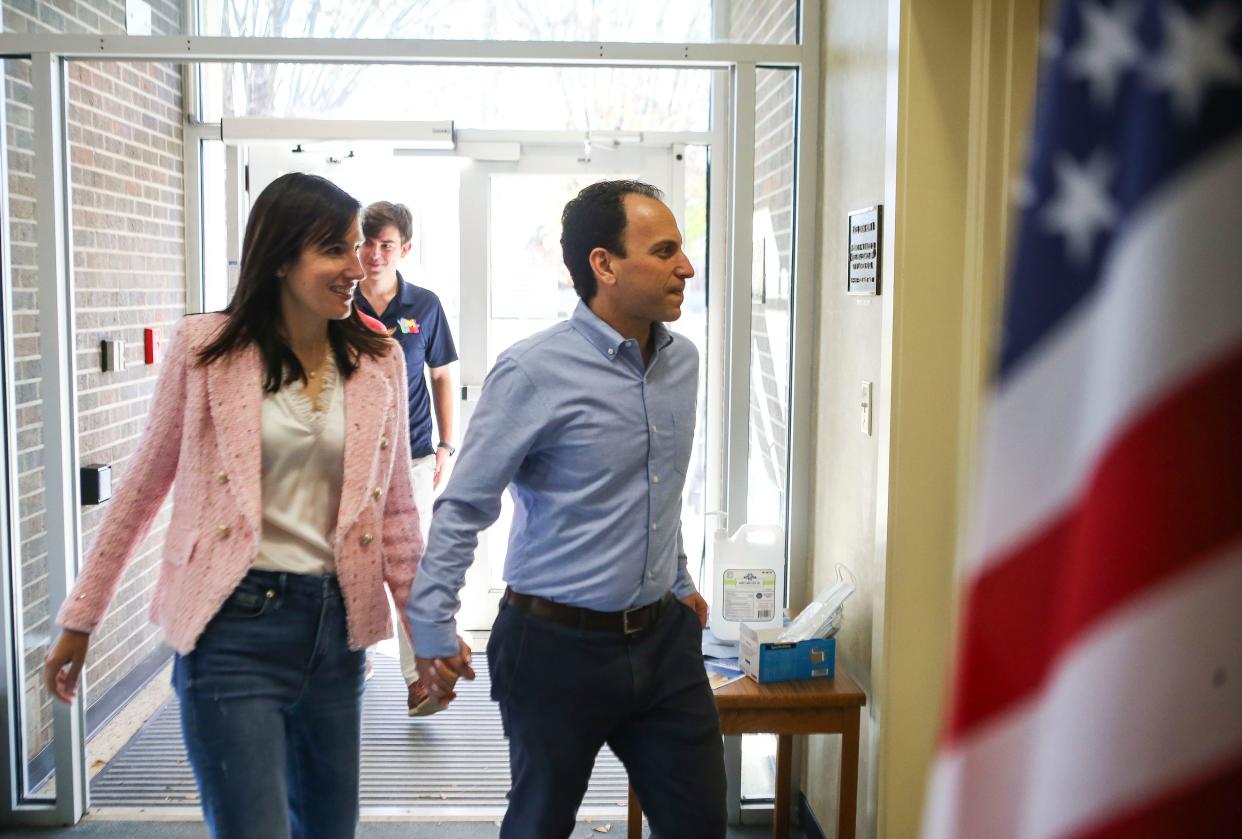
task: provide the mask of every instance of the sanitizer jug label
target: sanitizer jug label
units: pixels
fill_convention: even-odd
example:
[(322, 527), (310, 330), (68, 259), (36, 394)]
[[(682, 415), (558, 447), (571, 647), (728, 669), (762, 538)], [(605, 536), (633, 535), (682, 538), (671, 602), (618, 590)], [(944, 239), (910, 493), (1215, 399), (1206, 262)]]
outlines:
[(730, 569), (724, 571), (723, 581), (724, 591), (724, 618), (731, 621), (758, 622), (771, 620), (775, 616), (776, 604), (776, 572), (771, 570), (751, 569)]

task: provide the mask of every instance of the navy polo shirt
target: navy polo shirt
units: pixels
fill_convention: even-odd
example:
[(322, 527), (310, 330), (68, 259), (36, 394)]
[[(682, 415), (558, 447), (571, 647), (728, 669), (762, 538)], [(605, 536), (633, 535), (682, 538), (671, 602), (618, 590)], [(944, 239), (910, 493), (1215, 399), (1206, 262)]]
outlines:
[(459, 359), (441, 302), (433, 292), (406, 282), (398, 272), (398, 292), (382, 313), (376, 313), (362, 293), (360, 285), (355, 294), (356, 302), (361, 311), (380, 320), (402, 347), (406, 363), (408, 383), (409, 427), (412, 459), (434, 454), (432, 402), (424, 374), (424, 365), (433, 368), (448, 364)]

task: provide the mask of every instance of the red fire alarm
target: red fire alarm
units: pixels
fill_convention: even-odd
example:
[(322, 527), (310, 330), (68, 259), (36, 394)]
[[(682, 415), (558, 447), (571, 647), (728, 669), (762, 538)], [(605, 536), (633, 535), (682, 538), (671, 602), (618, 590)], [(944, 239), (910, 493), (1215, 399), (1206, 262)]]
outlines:
[(159, 358), (160, 336), (160, 330), (157, 328), (144, 328), (144, 359), (146, 364), (153, 364), (157, 362)]

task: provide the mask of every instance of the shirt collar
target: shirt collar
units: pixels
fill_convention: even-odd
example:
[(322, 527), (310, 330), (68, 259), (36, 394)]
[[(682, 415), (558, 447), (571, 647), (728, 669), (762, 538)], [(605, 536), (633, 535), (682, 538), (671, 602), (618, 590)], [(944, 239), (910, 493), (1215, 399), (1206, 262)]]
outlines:
[[(579, 300), (570, 320), (571, 326), (608, 359), (615, 360), (620, 354), (623, 347), (634, 342), (625, 338), (593, 312), (585, 301)], [(652, 322), (653, 344), (657, 355), (673, 341), (673, 335), (663, 322)]]
[(411, 306), (414, 302), (414, 297), (415, 287), (410, 283), (405, 281), (399, 269), (397, 272), (398, 293), (397, 295), (402, 306)]
[[(414, 303), (414, 286), (404, 280), (401, 273), (397, 270), (397, 293), (394, 299), (398, 301), (398, 307), (408, 307)], [(359, 283), (354, 289), (355, 300), (365, 304), (367, 312), (373, 312), (376, 319), (383, 316), (385, 312), (375, 312), (366, 298)]]

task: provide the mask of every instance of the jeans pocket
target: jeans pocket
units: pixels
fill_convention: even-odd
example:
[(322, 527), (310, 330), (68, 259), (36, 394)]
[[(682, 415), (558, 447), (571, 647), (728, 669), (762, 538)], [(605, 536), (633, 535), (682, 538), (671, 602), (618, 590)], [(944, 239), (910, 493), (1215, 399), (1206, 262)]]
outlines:
[(234, 619), (253, 619), (279, 608), (280, 595), (276, 589), (255, 585), (250, 581), (245, 580), (231, 593), (222, 606), (217, 617)]
[(704, 629), (697, 612), (693, 607), (676, 598), (673, 607), (679, 610), (680, 618), (684, 623), (682, 631), (693, 637), (695, 646), (701, 646)]
[(521, 660), (525, 637), (526, 624), (525, 617), (509, 606), (502, 605), (487, 644), (487, 653), (491, 683), (490, 697), (498, 703), (503, 702), (511, 695), (512, 688)]

